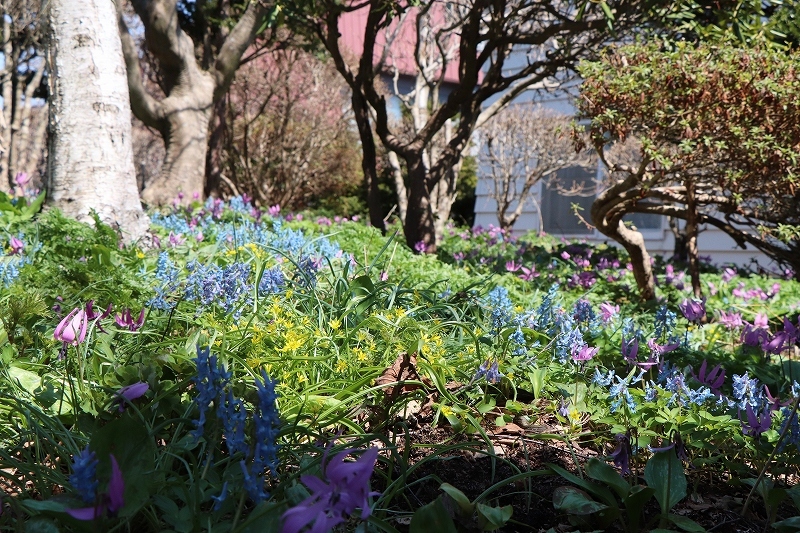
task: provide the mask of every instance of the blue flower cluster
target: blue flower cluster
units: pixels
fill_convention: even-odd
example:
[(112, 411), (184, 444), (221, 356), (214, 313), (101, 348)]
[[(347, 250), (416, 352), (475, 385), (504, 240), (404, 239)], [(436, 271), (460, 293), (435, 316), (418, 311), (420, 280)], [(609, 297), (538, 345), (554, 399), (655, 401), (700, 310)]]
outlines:
[(760, 407), (764, 402), (763, 392), (756, 378), (750, 379), (749, 375), (746, 371), (743, 375), (733, 375), (733, 395), (737, 402), (738, 409), (745, 409), (748, 405), (755, 409)]
[[(268, 471), (274, 476), (277, 471), (278, 462), (276, 442), (280, 424), (276, 403), (275, 383), (262, 370), (262, 380), (256, 380), (258, 400), (253, 413), (253, 448), (247, 443), (246, 423), (248, 414), (244, 401), (235, 397), (230, 387), (231, 374), (220, 364), (216, 355), (211, 355), (208, 346), (204, 349), (197, 347), (197, 376), (193, 379), (197, 392), (195, 400), (199, 413), (199, 419), (194, 421), (196, 428), (193, 432), (193, 436), (198, 439), (203, 435), (208, 412), (212, 403), (216, 404), (216, 419), (222, 423), (227, 450), (232, 457), (239, 454), (243, 457), (240, 462), (244, 478), (244, 485), (253, 502), (261, 502), (270, 496), (264, 486), (264, 477)], [(227, 495), (227, 491), (225, 487), (220, 495), (213, 497), (216, 509), (221, 505)]]
[(776, 450), (781, 453), (790, 444), (795, 446), (800, 453), (800, 422), (798, 422), (798, 414), (788, 407), (784, 407), (782, 410), (782, 419), (779, 434), (783, 434), (786, 430), (786, 434)]
[(78, 454), (73, 457), (72, 472), (69, 478), (70, 485), (86, 504), (95, 502), (98, 483), (96, 472), (98, 461), (95, 452), (90, 451), (88, 446)]
[(277, 266), (264, 271), (258, 285), (258, 292), (259, 296), (264, 296), (270, 294), (277, 294), (281, 293), (285, 290), (286, 280), (284, 275), (280, 268)]
[(223, 268), (216, 265), (204, 266), (195, 261), (191, 261), (186, 267), (190, 273), (186, 281), (185, 298), (189, 301), (199, 302), (198, 314), (204, 309), (216, 302), (228, 313), (233, 313), (234, 320), (238, 320), (243, 310), (243, 305), (248, 303), (252, 287), (248, 280), (250, 276), (250, 264), (236, 262)]
[(655, 338), (658, 339), (665, 340), (667, 344), (671, 344), (677, 340), (673, 333), (675, 330), (677, 322), (677, 315), (668, 309), (666, 305), (662, 305), (659, 309), (656, 314), (654, 322), (655, 330)]
[(252, 500), (257, 502), (267, 499), (270, 495), (265, 491), (263, 480), (268, 470), (274, 478), (277, 472), (278, 460), (276, 443), (279, 429), (280, 421), (276, 405), (277, 395), (275, 391), (275, 383), (262, 369), (262, 380), (256, 380), (258, 399), (253, 416), (254, 430), (254, 446), (252, 459), (249, 469), (243, 460), (241, 465), (244, 476), (244, 484), (247, 491)]
[(159, 255), (156, 266), (155, 278), (160, 282), (155, 289), (156, 295), (147, 302), (147, 305), (155, 309), (170, 312), (178, 303), (171, 299), (175, 294), (179, 286), (179, 270), (169, 257), (169, 255), (166, 251), (162, 251)]

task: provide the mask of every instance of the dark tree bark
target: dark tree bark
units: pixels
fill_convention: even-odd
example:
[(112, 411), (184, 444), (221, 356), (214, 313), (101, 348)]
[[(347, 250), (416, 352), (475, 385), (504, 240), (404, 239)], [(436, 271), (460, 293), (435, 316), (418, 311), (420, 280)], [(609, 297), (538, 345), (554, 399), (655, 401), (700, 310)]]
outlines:
[[(404, 134), (390, 118), (380, 73), (387, 71), (386, 59), (390, 54), (380, 44), (379, 36), (403, 13), (411, 9), (404, 3), (373, 0), (351, 4), (326, 0), (313, 9), (296, 13), (309, 29), (317, 34), (332, 57), (338, 70), (354, 93), (353, 105), (356, 116), (371, 117), (358, 124), (362, 143), (365, 148), (364, 172), (366, 179), (374, 179), (376, 165), (370, 148), (376, 135), (387, 151), (405, 161), (408, 174), (408, 208), (404, 225), (406, 241), (410, 247), (422, 241), (430, 252), (436, 249), (436, 218), (431, 210), (432, 194), (443, 178), (458, 165), (474, 131), (525, 90), (560, 80), (579, 60), (597, 52), (609, 38), (607, 18), (598, 3), (582, 2), (582, 15), (577, 4), (551, 1), (505, 0), (496, 1), (482, 0), (456, 5), (443, 16), (458, 18), (429, 41), (443, 51), (453, 41), (457, 46), (457, 54), (448, 56), (457, 66), (459, 80), (445, 100), (427, 110), (424, 122), (415, 126), (413, 134)], [(363, 50), (345, 50), (339, 38), (339, 20), (346, 11), (368, 9), (364, 24)], [(605, 2), (614, 13), (616, 30), (625, 31), (641, 22), (643, 4), (636, 2)], [(447, 63), (430, 72), (425, 72), (421, 52), (423, 31), (415, 31), (418, 40), (412, 55), (432, 93), (436, 94), (443, 81)], [(524, 46), (536, 51), (527, 64), (509, 72), (506, 62), (512, 52)], [(441, 149), (431, 150), (446, 127), (452, 127), (452, 134)], [(433, 9), (434, 3), (427, 0), (413, 8), (418, 13)], [(360, 54), (357, 63), (346, 61), (350, 53)], [(371, 210), (370, 218), (376, 222), (380, 214)], [(485, 105), (490, 98), (496, 98), (491, 105)], [(431, 27), (419, 25), (426, 31)]]

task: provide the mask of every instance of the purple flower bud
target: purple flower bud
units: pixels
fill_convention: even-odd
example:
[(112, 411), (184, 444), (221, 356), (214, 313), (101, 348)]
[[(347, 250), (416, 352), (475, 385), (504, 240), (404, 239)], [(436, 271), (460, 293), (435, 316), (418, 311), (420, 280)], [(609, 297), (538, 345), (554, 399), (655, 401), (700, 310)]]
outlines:
[(134, 384), (126, 386), (117, 391), (115, 402), (119, 404), (119, 412), (123, 412), (125, 409), (125, 404), (141, 397), (149, 390), (149, 385), (145, 382), (138, 382)]
[(16, 255), (21, 254), (24, 248), (24, 242), (17, 238), (12, 236), (9, 240), (9, 246), (11, 249), (11, 254)]
[(678, 306), (683, 314), (689, 321), (698, 322), (706, 315), (705, 304), (705, 300), (686, 299)]
[(87, 326), (89, 321), (86, 312), (81, 308), (75, 308), (59, 323), (54, 332), (54, 338), (66, 344), (70, 344), (76, 346), (84, 341), (86, 336)]

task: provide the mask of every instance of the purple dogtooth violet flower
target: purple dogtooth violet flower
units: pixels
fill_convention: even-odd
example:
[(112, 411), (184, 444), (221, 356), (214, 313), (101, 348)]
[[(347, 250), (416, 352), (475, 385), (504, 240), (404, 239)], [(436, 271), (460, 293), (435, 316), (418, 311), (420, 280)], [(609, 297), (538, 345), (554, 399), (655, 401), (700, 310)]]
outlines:
[(281, 208), (280, 204), (276, 204), (268, 208), (268, 212), (269, 216), (273, 217), (277, 217), (280, 214)]
[(719, 364), (709, 371), (708, 368), (708, 361), (704, 359), (697, 374), (692, 374), (697, 381), (706, 386), (715, 394), (719, 395), (721, 386), (722, 386), (725, 380), (725, 369)]
[(508, 272), (515, 272), (521, 269), (521, 265), (516, 263), (514, 262), (516, 261), (512, 260), (505, 263), (505, 267)]
[(601, 319), (605, 325), (612, 320), (616, 315), (618, 315), (620, 310), (619, 305), (613, 305), (608, 302), (600, 304)]
[(531, 281), (536, 278), (540, 276), (540, 273), (535, 271), (535, 265), (533, 265), (529, 268), (522, 266), (520, 268), (521, 273), (517, 276), (524, 281)]
[(314, 522), (307, 533), (326, 533), (342, 522), (358, 508), (361, 509), (360, 519), (365, 520), (371, 515), (369, 498), (378, 494), (370, 491), (370, 478), (375, 467), (379, 449), (373, 447), (365, 451), (354, 461), (346, 461), (347, 457), (357, 451), (351, 448), (343, 451), (327, 462), (327, 450), (323, 462), (324, 479), (307, 475), (301, 476), (301, 480), (312, 492), (311, 496), (283, 514), (284, 523), (281, 533), (298, 533), (307, 525)]
[(759, 415), (756, 414), (751, 405), (746, 405), (746, 421), (741, 418), (741, 412), (740, 417), (744, 435), (749, 435), (758, 438), (761, 434), (770, 429), (771, 425), (771, 419), (772, 409), (768, 407), (763, 410)]
[(12, 236), (9, 240), (9, 246), (11, 250), (11, 255), (16, 255), (21, 254), (24, 248), (24, 242), (17, 238)]
[(572, 350), (572, 357), (573, 361), (578, 362), (583, 362), (587, 361), (591, 359), (595, 356), (600, 349), (595, 347), (594, 348), (584, 344), (584, 345), (579, 348), (575, 345), (573, 345)]
[(124, 505), (124, 482), (122, 474), (116, 459), (113, 454), (109, 454), (111, 465), (111, 473), (106, 492), (99, 495), (97, 504), (90, 507), (70, 509), (66, 509), (66, 512), (75, 519), (85, 521), (97, 519), (107, 514), (115, 515)]
[(706, 316), (705, 304), (705, 300), (685, 299), (679, 306), (679, 307), (685, 318), (692, 322), (699, 322)]
[(670, 444), (663, 447), (649, 448), (652, 453), (659, 453), (671, 450), (675, 451), (677, 457), (682, 461), (689, 462), (689, 457), (686, 448), (678, 431), (674, 430), (670, 433)]
[(676, 350), (680, 345), (677, 343), (662, 345), (658, 344), (655, 339), (651, 339), (646, 342), (651, 351), (651, 353), (655, 355), (656, 360), (660, 360), (661, 356), (666, 353)]
[(744, 325), (741, 314), (736, 312), (727, 313), (723, 311), (719, 311), (719, 317), (718, 322), (723, 325), (730, 329), (734, 329), (740, 327)]
[(764, 392), (765, 396), (769, 403), (768, 405), (771, 411), (775, 411), (781, 409), (779, 408), (787, 406), (792, 402), (789, 400), (781, 402), (778, 396), (772, 396), (771, 392), (768, 387), (764, 384)]
[(636, 363), (639, 349), (639, 344), (638, 339), (635, 338), (627, 342), (624, 338), (622, 340), (621, 353), (627, 362), (632, 365)]
[(749, 324), (747, 324), (742, 332), (740, 340), (745, 345), (753, 347), (761, 347), (769, 343), (770, 337), (769, 331), (764, 328)]
[(87, 328), (89, 320), (87, 314), (82, 308), (79, 307), (72, 310), (67, 316), (63, 318), (54, 331), (54, 338), (64, 343), (65, 345), (69, 344), (76, 346), (85, 340)]
[(125, 409), (125, 405), (130, 402), (143, 396), (149, 389), (148, 383), (144, 382), (138, 382), (119, 389), (116, 393), (115, 403), (119, 405), (118, 410), (122, 413)]
[(130, 309), (125, 309), (122, 313), (115, 316), (115, 322), (119, 327), (128, 329), (129, 331), (134, 332), (140, 329), (143, 325), (145, 314), (145, 309), (143, 308), (140, 312), (137, 319), (134, 320)]
[(630, 460), (632, 453), (632, 446), (630, 434), (617, 433), (614, 437), (618, 443), (616, 448), (610, 456), (613, 460), (613, 462), (620, 470), (621, 476), (626, 476), (631, 474), (630, 464)]

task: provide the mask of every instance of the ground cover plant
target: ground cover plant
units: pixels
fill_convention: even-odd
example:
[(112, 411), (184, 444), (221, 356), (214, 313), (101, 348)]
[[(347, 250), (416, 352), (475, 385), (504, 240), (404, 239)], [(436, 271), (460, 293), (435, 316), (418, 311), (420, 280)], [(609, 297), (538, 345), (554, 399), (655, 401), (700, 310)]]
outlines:
[(800, 369), (797, 350), (800, 286), (796, 281), (729, 268), (704, 267), (705, 300), (691, 299), (682, 265), (656, 262), (658, 301), (640, 303), (628, 259), (619, 249), (532, 235), (519, 240), (496, 228), (447, 228), (437, 256), (415, 254), (400, 238), (386, 238), (360, 221), (256, 209), (244, 198), (214, 200), (153, 214), (148, 242), (124, 247), (110, 227), (77, 223), (52, 210), (37, 215), (36, 201), (1, 199), (0, 318), (0, 474), (3, 529), (21, 531), (432, 531), (523, 531), (711, 529), (721, 522), (736, 531), (800, 530), (798, 476)]

